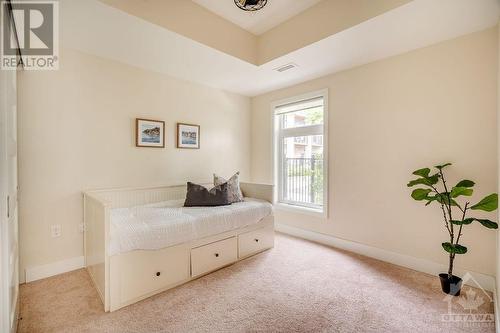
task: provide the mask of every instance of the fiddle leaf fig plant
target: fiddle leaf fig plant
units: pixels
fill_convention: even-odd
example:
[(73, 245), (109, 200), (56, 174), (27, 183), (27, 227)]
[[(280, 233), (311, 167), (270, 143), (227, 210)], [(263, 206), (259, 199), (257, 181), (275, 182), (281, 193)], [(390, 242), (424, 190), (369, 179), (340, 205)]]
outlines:
[[(471, 205), (467, 198), (472, 196), (475, 183), (470, 180), (462, 180), (454, 186), (450, 188), (445, 178), (444, 169), (452, 164), (447, 163), (435, 166), (435, 172), (431, 174), (431, 168), (424, 168), (416, 170), (412, 174), (418, 177), (407, 184), (408, 187), (419, 186), (411, 192), (411, 197), (417, 201), (424, 201), (426, 206), (434, 202), (440, 207), (443, 215), (444, 225), (449, 235), (449, 241), (441, 243), (443, 248), (449, 256), (448, 279), (452, 279), (454, 258), (458, 254), (465, 254), (468, 250), (466, 246), (460, 244), (464, 226), (469, 225), (475, 222), (489, 229), (497, 229), (499, 224), (487, 219), (466, 216), (474, 211), (480, 211), (491, 212), (496, 210), (498, 206), (498, 194), (494, 193), (487, 196), (475, 204)], [(459, 203), (459, 201), (465, 201), (465, 203)]]

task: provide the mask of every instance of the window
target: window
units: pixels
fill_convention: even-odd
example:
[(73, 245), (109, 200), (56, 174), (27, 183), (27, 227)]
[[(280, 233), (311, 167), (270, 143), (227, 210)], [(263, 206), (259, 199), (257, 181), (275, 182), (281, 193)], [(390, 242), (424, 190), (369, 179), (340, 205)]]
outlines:
[(278, 203), (291, 207), (302, 208), (307, 208), (326, 215), (326, 206), (327, 195), (326, 191), (327, 177), (326, 155), (327, 151), (326, 143), (327, 91), (319, 92), (275, 103), (273, 107), (274, 111), (275, 137), (275, 171), (278, 199)]

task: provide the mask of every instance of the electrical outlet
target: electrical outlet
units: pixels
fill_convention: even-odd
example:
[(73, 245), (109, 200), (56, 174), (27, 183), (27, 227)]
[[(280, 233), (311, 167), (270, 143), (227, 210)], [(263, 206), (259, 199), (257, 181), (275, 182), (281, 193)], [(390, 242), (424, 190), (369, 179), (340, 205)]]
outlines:
[(85, 231), (85, 225), (84, 223), (80, 223), (79, 226), (79, 231), (80, 233), (84, 233)]
[(61, 235), (62, 228), (61, 225), (51, 225), (51, 237), (56, 238), (56, 237), (60, 237)]

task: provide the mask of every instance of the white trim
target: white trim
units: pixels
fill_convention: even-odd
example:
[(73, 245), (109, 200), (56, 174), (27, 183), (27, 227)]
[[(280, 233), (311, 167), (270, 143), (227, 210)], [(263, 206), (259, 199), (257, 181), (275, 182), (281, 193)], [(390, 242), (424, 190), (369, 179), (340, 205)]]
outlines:
[[(274, 196), (276, 204), (280, 202), (280, 185), (277, 180), (280, 174), (282, 149), (281, 144), (276, 148), (276, 144), (281, 142), (280, 137), (280, 131), (277, 125), (276, 118), (277, 115), (276, 110), (279, 106), (287, 105), (306, 100), (310, 100), (315, 98), (322, 97), (324, 113), (323, 122), (323, 168), (324, 172), (323, 183), (323, 208), (321, 212), (313, 211), (312, 214), (325, 220), (329, 217), (328, 203), (330, 199), (328, 190), (329, 182), (329, 160), (328, 156), (329, 150), (329, 138), (328, 134), (329, 122), (328, 113), (329, 115), (329, 107), (328, 100), (329, 94), (328, 87), (324, 89), (318, 90), (298, 95), (288, 98), (271, 102), (271, 125), (272, 134), (271, 138), (272, 150), (272, 156), (271, 161), (273, 184), (275, 184), (275, 194)], [(296, 129), (284, 129), (288, 132), (297, 131), (297, 133), (302, 133), (303, 127)], [(302, 206), (298, 208), (303, 213)], [(309, 128), (317, 126), (306, 126)]]
[(323, 211), (312, 208), (305, 206), (304, 206), (289, 204), (283, 202), (279, 202), (274, 204), (274, 206), (275, 210), (280, 211), (290, 212), (299, 214), (303, 214), (316, 217), (319, 218), (325, 218), (325, 215)]
[(499, 328), (500, 322), (500, 317), (498, 303), (497, 290), (496, 279), (495, 282), (495, 286), (493, 292), (494, 311), (495, 315), (495, 331), (498, 333), (500, 333), (500, 326)]
[[(401, 266), (429, 274), (434, 275), (447, 271), (447, 266), (428, 260), (414, 257), (386, 250), (355, 242), (338, 238), (332, 236), (297, 228), (280, 223), (275, 223), (275, 230), (287, 234), (316, 242), (333, 247), (338, 248)], [(462, 277), (465, 273), (469, 273), (483, 289), (494, 292), (495, 288), (495, 277), (480, 273), (456, 269), (455, 274)], [(477, 287), (475, 284), (471, 286)]]
[(309, 100), (315, 98), (315, 97), (326, 96), (328, 95), (328, 88), (324, 88), (326, 89), (322, 89), (305, 93), (287, 98), (282, 99), (274, 101), (271, 104), (271, 110), (273, 111), (273, 115), (274, 115), (276, 107), (280, 106), (294, 103), (298, 101)]
[(276, 146), (279, 141), (279, 122), (276, 121), (276, 117), (275, 110), (277, 103), (271, 103), (271, 109), (270, 116), (271, 114), (272, 133), (271, 142), (272, 148), (271, 146), (272, 152), (271, 160), (272, 176), (272, 183), (275, 185), (274, 190), (274, 203), (279, 203), (279, 187), (278, 178), (280, 173), (278, 169), (279, 169), (280, 159), (276, 158), (282, 153), (282, 149)]
[(25, 269), (25, 278), (26, 283), (49, 277), (82, 268), (84, 267), (84, 256), (79, 256), (43, 265), (36, 266), (30, 267)]

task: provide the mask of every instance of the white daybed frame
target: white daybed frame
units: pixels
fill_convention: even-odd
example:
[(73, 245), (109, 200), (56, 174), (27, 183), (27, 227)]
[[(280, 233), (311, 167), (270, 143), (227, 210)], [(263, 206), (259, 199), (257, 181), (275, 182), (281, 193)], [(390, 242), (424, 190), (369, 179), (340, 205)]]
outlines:
[[(274, 222), (272, 214), (256, 224), (205, 238), (157, 250), (137, 250), (117, 255), (108, 256), (110, 224), (109, 217), (110, 209), (135, 206), (158, 202), (185, 198), (186, 185), (149, 188), (98, 190), (84, 192), (84, 245), (85, 265), (103, 303), (105, 311), (113, 311), (189, 281), (198, 277), (274, 246)], [(273, 202), (273, 185), (241, 183), (241, 188), (245, 196)]]

